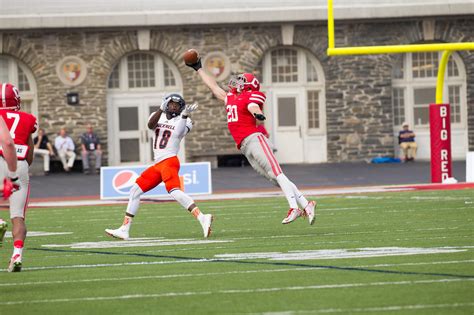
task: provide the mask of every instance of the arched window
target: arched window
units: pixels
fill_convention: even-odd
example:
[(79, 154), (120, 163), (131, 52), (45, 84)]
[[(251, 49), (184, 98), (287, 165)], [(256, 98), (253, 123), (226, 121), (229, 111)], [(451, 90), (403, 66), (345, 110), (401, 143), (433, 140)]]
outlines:
[(178, 71), (171, 61), (164, 57), (158, 54), (140, 52), (129, 55), (121, 59), (119, 63), (114, 67), (109, 77), (108, 84), (108, 88), (112, 90), (136, 90), (157, 89), (174, 91), (181, 87), (177, 79), (179, 75)]
[[(423, 159), (430, 159), (429, 104), (436, 102), (436, 85), (439, 62), (442, 52), (421, 52), (400, 55), (393, 69), (392, 78), (392, 97), (395, 141), (403, 122), (407, 122), (416, 135), (416, 141), (418, 145), (418, 158)], [(457, 53), (453, 53), (448, 61), (443, 94), (443, 103), (449, 103), (451, 107), (452, 155), (454, 159), (464, 159), (468, 148), (467, 121), (466, 73), (463, 61)], [(394, 145), (398, 148), (398, 142)]]
[[(277, 151), (281, 163), (322, 162), (327, 161), (326, 144), (325, 87), (324, 74), (321, 64), (309, 51), (295, 47), (279, 47), (268, 52), (263, 61), (263, 89), (268, 92), (267, 99), (268, 105), (265, 110), (270, 114), (269, 130), (273, 137), (273, 141), (277, 147), (292, 149)], [(312, 149), (317, 147), (318, 151)]]
[(17, 86), (20, 92), (22, 110), (37, 116), (38, 114), (36, 95), (36, 84), (32, 72), (22, 63), (8, 56), (0, 56), (0, 82), (8, 82)]
[[(435, 102), (437, 74), (441, 52), (422, 52), (420, 53), (409, 53), (400, 57), (393, 70), (392, 79), (393, 95), (392, 95), (394, 118), (394, 123), (397, 128), (405, 121), (410, 122), (412, 126), (424, 128), (429, 126), (429, 104)], [(451, 106), (451, 124), (463, 127), (466, 123), (466, 117), (462, 114), (466, 107), (466, 76), (463, 63), (460, 57), (454, 52), (449, 60), (446, 73), (444, 95), (444, 102), (449, 102)]]
[[(136, 52), (122, 57), (110, 74), (108, 81), (108, 116), (109, 122), (108, 126), (109, 144), (109, 164), (114, 165), (130, 163), (150, 163), (153, 159), (153, 133), (147, 127), (148, 116), (159, 108), (165, 94), (171, 92), (182, 93), (182, 82), (180, 74), (177, 68), (170, 59), (158, 53), (150, 52)], [(180, 160), (184, 162), (185, 152), (183, 147), (179, 153)], [(184, 147), (184, 140), (180, 144)]]

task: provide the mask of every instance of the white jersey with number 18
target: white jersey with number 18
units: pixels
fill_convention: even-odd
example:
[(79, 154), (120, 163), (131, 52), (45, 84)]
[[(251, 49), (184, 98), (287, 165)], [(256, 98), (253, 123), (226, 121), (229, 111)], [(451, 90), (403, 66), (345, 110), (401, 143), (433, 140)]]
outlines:
[(183, 138), (192, 128), (192, 120), (189, 118), (183, 119), (180, 115), (170, 119), (167, 118), (165, 113), (162, 114), (157, 124), (154, 129), (153, 149), (154, 155), (154, 162), (157, 163), (178, 154), (180, 143)]

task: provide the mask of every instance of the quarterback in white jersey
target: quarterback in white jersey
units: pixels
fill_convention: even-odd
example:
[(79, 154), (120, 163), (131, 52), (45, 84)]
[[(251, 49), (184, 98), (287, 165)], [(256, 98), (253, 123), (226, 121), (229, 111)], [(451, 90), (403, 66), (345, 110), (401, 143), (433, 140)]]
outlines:
[(123, 223), (118, 229), (106, 229), (105, 231), (108, 235), (125, 240), (129, 239), (129, 233), (132, 221), (138, 211), (141, 195), (157, 186), (164, 181), (167, 190), (170, 195), (196, 218), (200, 223), (203, 229), (204, 237), (208, 237), (211, 232), (211, 226), (213, 218), (211, 214), (203, 214), (190, 197), (182, 191), (180, 179), (178, 174), (180, 167), (180, 163), (177, 156), (179, 149), (180, 142), (184, 137), (192, 128), (192, 122), (189, 117), (189, 114), (197, 109), (197, 104), (186, 105), (185, 101), (181, 95), (175, 93), (166, 95), (161, 105), (159, 110), (155, 112), (149, 117), (148, 124), (149, 129), (154, 130), (155, 134), (153, 145), (155, 164), (146, 169), (140, 176), (130, 190), (129, 200)]

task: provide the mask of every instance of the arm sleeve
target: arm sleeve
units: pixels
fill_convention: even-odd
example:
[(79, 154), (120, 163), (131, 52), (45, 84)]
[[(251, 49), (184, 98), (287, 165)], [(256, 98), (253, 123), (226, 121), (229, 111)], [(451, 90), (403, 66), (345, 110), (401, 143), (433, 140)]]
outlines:
[(262, 92), (256, 91), (255, 91), (251, 93), (249, 97), (249, 101), (256, 104), (262, 109), (264, 104), (266, 100), (266, 96)]
[(37, 118), (33, 115), (31, 115), (33, 119), (32, 127), (31, 129), (31, 133), (35, 133), (38, 129), (39, 128), (38, 123), (38, 122)]
[(193, 126), (193, 121), (189, 118), (187, 118), (186, 123), (186, 131), (185, 129), (186, 134), (190, 132), (192, 130)]
[(179, 115), (180, 119), (179, 121), (176, 125), (175, 132), (181, 137), (185, 135), (186, 135), (187, 131), (186, 126), (187, 119), (189, 119), (190, 118), (185, 119), (180, 116)]

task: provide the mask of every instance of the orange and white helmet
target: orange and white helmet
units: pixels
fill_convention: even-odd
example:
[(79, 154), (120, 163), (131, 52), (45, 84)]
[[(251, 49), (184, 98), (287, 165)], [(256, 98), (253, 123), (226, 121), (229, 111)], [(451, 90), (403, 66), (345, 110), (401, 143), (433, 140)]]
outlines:
[(1, 102), (0, 105), (0, 109), (19, 110), (20, 110), (21, 104), (21, 100), (19, 92), (17, 88), (13, 85), (9, 83), (0, 83), (0, 98)]

